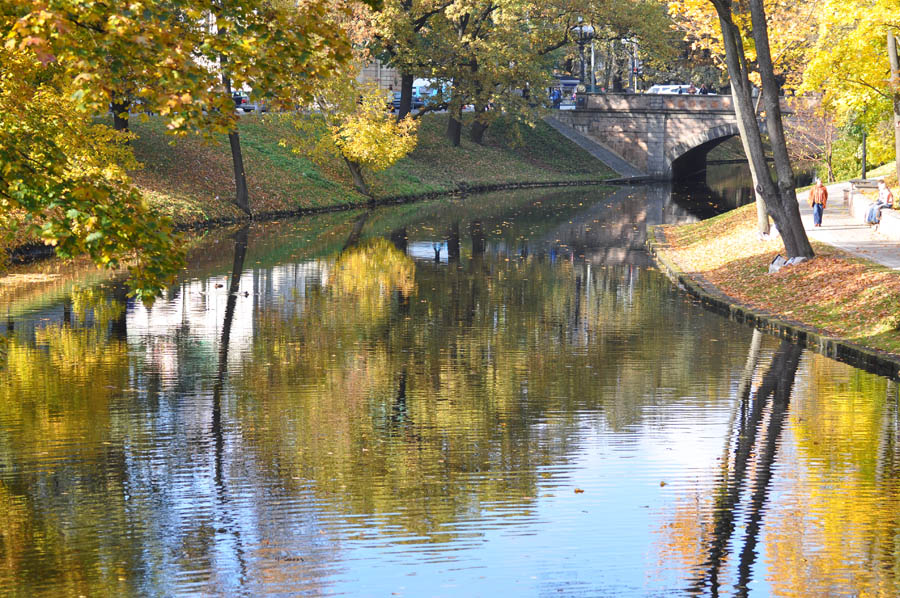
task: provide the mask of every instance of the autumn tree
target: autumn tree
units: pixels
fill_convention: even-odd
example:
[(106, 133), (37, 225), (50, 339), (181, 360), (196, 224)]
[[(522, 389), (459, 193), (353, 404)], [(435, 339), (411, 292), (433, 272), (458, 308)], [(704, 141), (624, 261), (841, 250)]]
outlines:
[(412, 103), (413, 85), (416, 75), (429, 73), (430, 53), (429, 40), (430, 20), (451, 5), (451, 0), (387, 0), (379, 11), (372, 15), (372, 23), (371, 49), (374, 55), (380, 57), (389, 65), (397, 69), (401, 76), (400, 101), (397, 117), (398, 121), (411, 113)]
[(537, 117), (536, 109), (543, 103), (542, 95), (534, 98), (534, 92), (549, 85), (552, 63), (549, 54), (567, 43), (570, 37), (570, 28), (576, 21), (576, 4), (565, 0), (538, 5), (520, 0), (455, 0), (431, 20), (428, 40), (432, 58), (429, 64), (429, 75), (452, 86), (447, 103), (449, 115), (447, 137), (452, 145), (459, 145), (462, 131), (462, 107), (468, 104), (474, 105), (476, 116), (472, 132), (473, 141), (480, 143), (490, 121), (502, 112), (531, 120)]
[[(104, 113), (111, 99), (128, 97), (164, 117), (171, 133), (228, 133), (235, 156), (236, 205), (249, 214), (250, 210), (236, 135), (237, 121), (229, 89), (249, 87), (275, 104), (290, 104), (307, 96), (316, 86), (316, 79), (350, 57), (345, 31), (335, 25), (334, 12), (346, 13), (349, 5), (323, 0), (305, 3), (219, 0), (215, 2), (154, 0), (113, 8), (105, 4), (78, 0), (57, 0), (48, 4), (18, 0), (9, 31), (9, 47), (33, 51), (40, 59), (56, 64), (74, 80), (76, 105), (85, 113)], [(128, 115), (117, 108), (115, 112), (120, 118)]]
[(631, 43), (637, 43), (641, 60), (655, 64), (659, 69), (677, 62), (680, 49), (678, 32), (673, 26), (665, 5), (654, 0), (633, 0), (628, 2), (612, 5), (605, 3), (590, 3), (584, 17), (594, 28), (594, 42), (603, 58), (603, 75), (601, 79), (602, 86), (608, 89), (622, 87), (622, 75), (631, 69), (630, 59), (634, 49)]
[(75, 90), (60, 69), (41, 66), (33, 55), (0, 48), (0, 223), (8, 244), (27, 236), (38, 238), (55, 249), (58, 256), (65, 258), (87, 253), (98, 265), (111, 268), (129, 264), (132, 290), (139, 296), (149, 299), (182, 262), (180, 253), (173, 247), (172, 226), (168, 219), (150, 211), (139, 192), (131, 186), (126, 170), (137, 167), (125, 137), (105, 125), (94, 122), (72, 104), (71, 95)]
[(777, 225), (789, 257), (810, 257), (814, 255), (801, 220), (795, 189), (793, 170), (786, 143), (781, 113), (779, 86), (769, 45), (766, 15), (762, 0), (749, 0), (750, 23), (755, 44), (762, 94), (766, 115), (766, 126), (774, 157), (775, 175), (774, 180), (766, 162), (761, 129), (752, 100), (752, 84), (743, 42), (744, 36), (734, 17), (732, 0), (709, 0), (715, 8), (720, 22), (738, 125), (751, 157), (751, 166), (756, 174), (757, 192), (762, 196), (769, 214)]
[[(815, 39), (808, 24), (815, 19), (817, 4), (816, 0), (802, 0), (791, 3), (768, 1), (761, 6), (766, 16), (768, 52), (778, 89), (784, 86), (797, 87), (807, 60), (805, 53)], [(675, 26), (684, 33), (692, 48), (708, 51), (713, 59), (735, 80), (727, 61), (727, 48), (723, 37), (718, 8), (710, 1), (672, 2), (668, 5)], [(736, 4), (729, 11), (733, 26), (730, 30), (738, 36), (747, 78), (752, 88), (762, 85), (751, 11), (744, 4)], [(763, 166), (753, 164), (756, 160), (747, 135), (743, 132), (743, 120), (739, 117), (742, 144), (749, 163), (756, 197), (758, 232), (766, 236), (770, 231), (770, 215), (758, 176)], [(754, 113), (760, 112), (763, 95), (759, 94), (752, 104)], [(741, 107), (735, 98), (735, 111), (740, 111)]]
[(888, 0), (838, 2), (834, 0), (824, 0), (816, 12), (817, 37), (807, 54), (808, 63), (803, 72), (801, 91), (821, 94), (822, 105), (833, 115), (840, 126), (854, 122), (864, 125), (869, 132), (877, 132), (879, 122), (891, 121), (895, 148), (895, 158), (900, 156), (900, 89), (896, 37), (900, 30), (900, 17), (896, 3)]
[[(237, 117), (221, 76), (223, 60), (227, 67), (227, 78), (234, 87), (250, 86), (276, 103), (308, 97), (320, 76), (349, 58), (350, 46), (342, 29), (334, 26), (333, 12), (345, 11), (347, 6), (324, 0), (301, 3), (264, 1), (218, 2), (150, 0), (117, 6), (83, 0), (13, 0), (0, 7), (0, 31), (5, 39), (0, 67), (0, 131), (3, 173), (0, 189), (7, 231), (18, 221), (35, 231), (63, 257), (86, 252), (100, 265), (113, 266), (139, 251), (133, 270), (135, 291), (148, 297), (180, 263), (169, 236), (170, 222), (148, 210), (138, 192), (131, 187), (125, 170), (135, 166), (129, 150), (121, 144), (127, 137), (113, 135), (91, 121), (94, 115), (106, 112), (110, 101), (127, 95), (161, 116), (174, 136), (195, 132), (206, 135), (236, 131)], [(235, 202), (249, 213), (247, 197), (238, 195)], [(120, 119), (128, 114), (120, 106), (115, 111)]]
[(337, 75), (323, 81), (308, 110), (293, 117), (293, 123), (298, 135), (284, 141), (296, 151), (323, 163), (336, 156), (347, 166), (356, 189), (365, 196), (371, 197), (372, 193), (366, 180), (365, 170), (375, 172), (388, 168), (413, 150), (417, 141), (417, 122), (411, 119), (395, 120), (386, 106), (386, 95), (374, 84), (364, 84)]
[(821, 161), (825, 165), (827, 181), (832, 182), (836, 180), (833, 164), (833, 158), (838, 131), (832, 115), (814, 100), (809, 100), (805, 98), (797, 98), (791, 104), (794, 116), (786, 122), (788, 149), (792, 159), (799, 163), (811, 164)]
[[(735, 3), (731, 0), (709, 0), (678, 3), (670, 2), (670, 9), (679, 23), (693, 33), (694, 38), (722, 53), (729, 76), (738, 127), (751, 170), (756, 193), (759, 228), (761, 233), (768, 232), (768, 215), (773, 219), (782, 237), (789, 257), (811, 257), (813, 252), (801, 220), (795, 190), (793, 171), (785, 137), (780, 100), (780, 93), (787, 68), (776, 71), (776, 61), (790, 62), (787, 57), (794, 57), (808, 39), (808, 32), (788, 18), (770, 19), (763, 0), (750, 0), (747, 5)], [(775, 169), (774, 179), (767, 165), (760, 122), (757, 117), (758, 105), (753, 102), (755, 82), (761, 90), (760, 100), (765, 117), (766, 128), (773, 152)], [(775, 46), (770, 44), (769, 28), (771, 23), (779, 33)], [(712, 34), (716, 22), (721, 36)]]

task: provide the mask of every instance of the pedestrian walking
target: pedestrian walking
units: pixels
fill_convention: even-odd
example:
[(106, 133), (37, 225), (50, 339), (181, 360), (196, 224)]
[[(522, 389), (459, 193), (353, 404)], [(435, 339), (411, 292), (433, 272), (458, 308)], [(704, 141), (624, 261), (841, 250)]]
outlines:
[(821, 180), (817, 178), (814, 187), (810, 189), (808, 200), (810, 206), (813, 210), (813, 219), (815, 227), (821, 227), (823, 214), (827, 201), (828, 195), (827, 188), (823, 186)]

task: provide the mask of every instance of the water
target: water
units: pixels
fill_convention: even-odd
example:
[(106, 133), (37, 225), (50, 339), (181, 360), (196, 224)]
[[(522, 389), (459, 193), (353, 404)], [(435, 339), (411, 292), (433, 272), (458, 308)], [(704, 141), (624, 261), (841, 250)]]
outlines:
[(693, 221), (700, 206), (673, 201), (665, 187), (508, 193), (328, 215), (210, 233), (192, 248), (189, 270), (150, 308), (125, 299), (122, 281), (78, 266), (32, 265), (2, 288), (8, 343), (0, 374), (0, 596), (516, 596), (893, 595), (897, 593), (897, 515), (900, 504), (897, 390), (895, 383), (803, 350), (703, 310), (654, 269), (642, 248), (651, 223)]

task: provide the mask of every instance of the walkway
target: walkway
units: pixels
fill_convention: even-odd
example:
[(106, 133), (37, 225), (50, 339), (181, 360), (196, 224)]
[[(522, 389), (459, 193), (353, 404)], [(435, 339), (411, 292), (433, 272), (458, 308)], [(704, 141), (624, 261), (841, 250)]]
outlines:
[(562, 123), (552, 116), (547, 116), (544, 120), (553, 128), (597, 159), (604, 163), (622, 177), (635, 178), (644, 176), (643, 174), (607, 148), (583, 135), (574, 128)]
[(874, 231), (867, 225), (852, 217), (843, 199), (843, 190), (849, 187), (849, 183), (838, 183), (827, 186), (829, 197), (828, 206), (824, 213), (822, 227), (817, 228), (813, 227), (812, 210), (807, 203), (808, 191), (798, 192), (801, 214), (805, 228), (810, 239), (826, 243), (899, 271), (900, 269), (900, 241), (888, 238)]

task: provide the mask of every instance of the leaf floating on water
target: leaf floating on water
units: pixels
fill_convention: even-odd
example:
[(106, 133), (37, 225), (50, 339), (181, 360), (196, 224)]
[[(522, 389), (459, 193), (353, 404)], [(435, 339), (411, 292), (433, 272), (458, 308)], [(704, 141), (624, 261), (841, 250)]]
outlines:
[(584, 490), (576, 487), (574, 490), (574, 493), (579, 494), (584, 493)]

